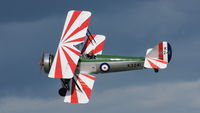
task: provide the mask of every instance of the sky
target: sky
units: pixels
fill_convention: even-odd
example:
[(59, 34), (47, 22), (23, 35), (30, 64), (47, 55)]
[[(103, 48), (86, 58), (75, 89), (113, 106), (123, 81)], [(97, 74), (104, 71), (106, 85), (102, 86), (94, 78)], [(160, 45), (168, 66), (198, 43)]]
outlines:
[[(199, 66), (200, 28), (200, 13), (199, 0), (104, 0), (19, 0), (15, 1), (11, 0), (0, 0), (0, 12), (1, 16), (0, 21), (0, 69), (1, 73), (0, 86), (0, 113), (56, 113), (64, 113), (69, 112), (74, 113), (113, 113), (148, 113), (199, 113), (200, 109), (200, 71)], [(42, 51), (55, 54), (56, 50), (62, 31), (67, 12), (72, 9), (79, 10), (85, 10), (93, 12), (89, 28), (92, 33), (101, 34), (106, 36), (106, 40), (103, 54), (126, 56), (137, 56), (141, 57), (145, 56), (146, 50), (153, 47), (161, 41), (168, 41), (172, 46), (173, 52), (173, 56), (168, 68), (157, 73), (150, 69), (106, 74), (96, 74), (97, 79), (94, 86), (90, 103), (85, 105), (67, 104), (63, 102), (63, 98), (58, 96), (57, 91), (60, 87), (60, 81), (56, 79), (49, 79), (46, 74), (40, 72), (39, 63)]]

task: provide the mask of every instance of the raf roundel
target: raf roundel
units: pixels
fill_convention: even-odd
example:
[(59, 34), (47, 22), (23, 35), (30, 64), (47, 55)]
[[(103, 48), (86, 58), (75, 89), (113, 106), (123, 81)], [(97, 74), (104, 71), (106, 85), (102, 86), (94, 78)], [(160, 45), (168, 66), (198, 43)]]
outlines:
[(110, 69), (110, 67), (108, 63), (102, 63), (100, 66), (100, 70), (103, 72), (108, 72)]

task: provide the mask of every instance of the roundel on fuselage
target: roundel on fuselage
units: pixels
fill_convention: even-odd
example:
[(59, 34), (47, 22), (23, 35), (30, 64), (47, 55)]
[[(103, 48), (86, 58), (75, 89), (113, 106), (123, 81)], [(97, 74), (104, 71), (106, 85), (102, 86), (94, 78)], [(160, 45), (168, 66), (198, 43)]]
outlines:
[(108, 63), (102, 63), (100, 66), (101, 73), (102, 72), (108, 72), (110, 69), (110, 67)]

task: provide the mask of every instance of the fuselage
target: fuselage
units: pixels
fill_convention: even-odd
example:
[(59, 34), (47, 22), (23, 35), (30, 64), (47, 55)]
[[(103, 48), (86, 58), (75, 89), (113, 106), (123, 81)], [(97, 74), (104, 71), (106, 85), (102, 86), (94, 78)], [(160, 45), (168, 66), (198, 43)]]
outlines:
[(82, 73), (95, 74), (101, 73), (116, 72), (122, 71), (137, 70), (144, 69), (144, 62), (145, 58), (143, 57), (124, 57), (120, 56), (102, 55), (98, 55), (92, 58), (87, 57), (86, 55), (81, 55), (80, 58), (77, 69)]

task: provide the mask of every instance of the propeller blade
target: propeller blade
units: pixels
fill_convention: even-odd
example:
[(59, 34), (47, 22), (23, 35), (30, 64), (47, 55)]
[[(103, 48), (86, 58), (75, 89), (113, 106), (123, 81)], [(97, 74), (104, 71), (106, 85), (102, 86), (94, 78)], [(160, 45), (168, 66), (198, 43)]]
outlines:
[(41, 59), (39, 64), (40, 66), (40, 72), (41, 72), (44, 65), (44, 50), (42, 53)]

